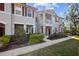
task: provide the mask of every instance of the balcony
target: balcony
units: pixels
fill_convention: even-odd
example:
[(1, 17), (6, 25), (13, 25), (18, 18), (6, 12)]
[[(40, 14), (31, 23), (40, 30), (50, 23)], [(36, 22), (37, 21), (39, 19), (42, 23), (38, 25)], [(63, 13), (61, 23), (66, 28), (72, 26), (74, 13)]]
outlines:
[(14, 23), (20, 23), (25, 24), (23, 23), (27, 24), (34, 25), (35, 21), (33, 17), (28, 17), (19, 15), (15, 15), (14, 13), (12, 20), (13, 18)]
[(52, 24), (52, 20), (48, 19), (47, 20), (46, 18), (45, 23), (50, 24)]

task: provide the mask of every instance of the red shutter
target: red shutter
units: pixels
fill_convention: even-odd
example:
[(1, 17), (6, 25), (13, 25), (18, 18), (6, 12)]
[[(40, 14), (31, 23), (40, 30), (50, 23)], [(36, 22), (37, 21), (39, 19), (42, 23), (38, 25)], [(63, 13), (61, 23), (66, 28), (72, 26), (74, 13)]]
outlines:
[(4, 3), (0, 3), (0, 10), (3, 11), (4, 11)]
[(22, 7), (22, 16), (24, 16), (24, 7)]
[(12, 14), (14, 14), (14, 3), (12, 3)]
[(25, 8), (25, 16), (27, 16), (27, 8)]
[(33, 18), (34, 16), (34, 9), (33, 11)]

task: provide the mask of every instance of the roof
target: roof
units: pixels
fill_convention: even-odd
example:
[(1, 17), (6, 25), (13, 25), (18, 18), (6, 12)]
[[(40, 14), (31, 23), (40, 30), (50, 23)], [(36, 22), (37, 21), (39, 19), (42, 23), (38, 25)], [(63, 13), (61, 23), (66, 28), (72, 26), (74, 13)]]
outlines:
[(23, 5), (22, 6), (26, 7), (36, 10), (38, 10), (34, 7), (30, 6), (25, 3), (19, 3)]
[(35, 10), (37, 10), (37, 8), (30, 6), (26, 4), (26, 6), (31, 8)]
[(55, 11), (51, 9), (46, 9), (48, 10), (38, 11), (38, 13), (44, 13), (48, 12), (53, 14), (56, 15)]

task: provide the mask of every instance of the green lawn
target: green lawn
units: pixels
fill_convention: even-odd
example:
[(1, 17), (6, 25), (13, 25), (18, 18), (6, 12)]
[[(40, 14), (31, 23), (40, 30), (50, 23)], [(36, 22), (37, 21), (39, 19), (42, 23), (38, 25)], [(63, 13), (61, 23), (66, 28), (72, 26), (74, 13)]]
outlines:
[(25, 54), (21, 55), (24, 56), (77, 56), (79, 53), (79, 48), (78, 50), (79, 44), (79, 40), (71, 39), (72, 40), (68, 40), (57, 44), (46, 47), (32, 52)]
[(73, 36), (71, 37), (77, 40), (79, 40), (79, 36), (77, 35)]
[(77, 35), (74, 37), (79, 38), (79, 36)]

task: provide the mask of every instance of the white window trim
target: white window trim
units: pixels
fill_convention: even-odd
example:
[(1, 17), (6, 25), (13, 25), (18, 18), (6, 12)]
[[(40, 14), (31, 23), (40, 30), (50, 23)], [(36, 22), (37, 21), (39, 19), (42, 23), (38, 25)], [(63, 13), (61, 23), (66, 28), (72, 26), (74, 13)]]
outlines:
[[(15, 5), (14, 6), (14, 14), (18, 15), (20, 14), (16, 14), (16, 10), (18, 9), (15, 8), (20, 8)], [(21, 17), (22, 15), (22, 5), (21, 7)]]
[(0, 21), (0, 23), (5, 24), (7, 23), (3, 21)]
[(24, 23), (18, 22), (14, 22), (14, 24), (23, 24), (24, 26)]
[(28, 15), (29, 11), (28, 13), (29, 9), (31, 10), (31, 14), (32, 16), (31, 17), (33, 17), (33, 13), (32, 9), (28, 8), (27, 9), (27, 16), (29, 17)]

